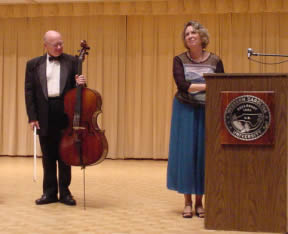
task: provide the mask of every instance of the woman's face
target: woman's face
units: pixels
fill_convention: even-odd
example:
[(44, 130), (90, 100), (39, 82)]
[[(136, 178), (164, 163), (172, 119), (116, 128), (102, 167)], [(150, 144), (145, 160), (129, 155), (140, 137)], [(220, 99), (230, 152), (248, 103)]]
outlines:
[(194, 26), (189, 26), (186, 28), (185, 35), (185, 42), (188, 48), (191, 49), (191, 48), (199, 46), (202, 47), (202, 43), (201, 38), (198, 32), (196, 32), (196, 30), (192, 27)]

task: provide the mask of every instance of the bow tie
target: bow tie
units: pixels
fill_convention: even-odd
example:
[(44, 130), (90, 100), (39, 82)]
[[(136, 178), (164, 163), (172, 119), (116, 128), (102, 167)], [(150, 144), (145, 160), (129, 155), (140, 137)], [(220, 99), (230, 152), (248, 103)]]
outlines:
[(51, 56), (49, 57), (49, 61), (60, 61), (61, 57), (61, 55), (57, 57)]

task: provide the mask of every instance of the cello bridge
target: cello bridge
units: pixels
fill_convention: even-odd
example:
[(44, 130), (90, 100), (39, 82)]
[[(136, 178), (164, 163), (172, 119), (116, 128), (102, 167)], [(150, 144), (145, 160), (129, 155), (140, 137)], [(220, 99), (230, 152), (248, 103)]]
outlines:
[(73, 130), (85, 130), (87, 128), (84, 127), (77, 126), (73, 127)]

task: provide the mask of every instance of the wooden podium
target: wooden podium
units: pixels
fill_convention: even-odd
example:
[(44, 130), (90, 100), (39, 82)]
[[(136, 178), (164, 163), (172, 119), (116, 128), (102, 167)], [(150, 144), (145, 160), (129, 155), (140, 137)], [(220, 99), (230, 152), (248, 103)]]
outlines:
[[(206, 99), (206, 161), (205, 184), (205, 207), (206, 211), (205, 224), (205, 229), (222, 230), (230, 230), (264, 232), (288, 232), (288, 197), (287, 188), (288, 182), (287, 178), (288, 158), (288, 128), (287, 124), (288, 120), (288, 74), (206, 74), (205, 77), (207, 86)], [(274, 140), (272, 144), (223, 144), (221, 137), (223, 131), (223, 101), (222, 95), (224, 91), (245, 92), (252, 92), (265, 91), (274, 92), (274, 102), (273, 104), (274, 112), (271, 117), (274, 125)]]

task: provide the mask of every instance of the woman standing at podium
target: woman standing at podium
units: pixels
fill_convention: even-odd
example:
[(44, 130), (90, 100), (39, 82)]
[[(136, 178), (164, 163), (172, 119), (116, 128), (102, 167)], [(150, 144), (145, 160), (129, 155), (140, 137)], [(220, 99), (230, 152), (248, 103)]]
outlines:
[(206, 86), (203, 73), (224, 73), (223, 63), (220, 58), (214, 54), (205, 50), (209, 42), (209, 37), (207, 29), (199, 23), (195, 21), (189, 21), (184, 27), (182, 38), (187, 51), (179, 55), (174, 57), (173, 66), (173, 75), (178, 90), (174, 97), (171, 126), (167, 178), (167, 185), (168, 189), (175, 190), (184, 195), (185, 202), (184, 209), (182, 214), (184, 218), (192, 218), (192, 194), (195, 194), (195, 214), (199, 217), (204, 218), (205, 214), (202, 202), (202, 198), (204, 193), (204, 178), (205, 156), (205, 94)]

